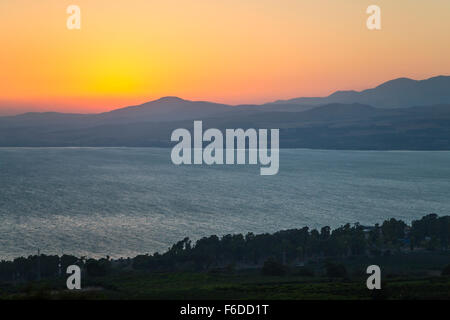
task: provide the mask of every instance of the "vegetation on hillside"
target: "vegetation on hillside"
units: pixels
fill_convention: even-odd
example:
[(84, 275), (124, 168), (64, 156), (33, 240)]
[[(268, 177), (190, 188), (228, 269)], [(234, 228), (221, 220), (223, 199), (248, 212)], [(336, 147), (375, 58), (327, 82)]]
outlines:
[(335, 229), (324, 227), (319, 230), (304, 228), (280, 231), (273, 234), (226, 235), (220, 238), (216, 236), (204, 237), (193, 244), (188, 238), (181, 240), (163, 253), (140, 255), (133, 258), (112, 259), (108, 257), (97, 259), (64, 255), (60, 257), (46, 255), (23, 257), (14, 260), (0, 262), (0, 297), (15, 298), (27, 297), (54, 298), (65, 298), (65, 270), (70, 265), (76, 264), (81, 267), (83, 276), (83, 287), (97, 288), (101, 289), (71, 295), (71, 297), (98, 298), (133, 298), (166, 299), (188, 298), (192, 299), (223, 298), (274, 298), (368, 298), (372, 297), (365, 286), (366, 271), (367, 265), (376, 264), (382, 266), (384, 286), (389, 282), (389, 290), (385, 289), (379, 297), (400, 298), (450, 298), (450, 285), (448, 277), (450, 273), (450, 216), (439, 217), (434, 213), (408, 224), (400, 220), (390, 219), (371, 227), (347, 224)]

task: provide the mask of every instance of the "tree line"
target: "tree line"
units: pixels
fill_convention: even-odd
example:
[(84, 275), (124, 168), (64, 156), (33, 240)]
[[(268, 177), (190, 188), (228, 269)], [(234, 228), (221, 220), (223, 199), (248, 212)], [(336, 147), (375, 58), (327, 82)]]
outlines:
[(267, 261), (288, 265), (324, 258), (359, 256), (371, 256), (393, 254), (401, 251), (418, 250), (448, 250), (450, 241), (450, 216), (439, 216), (435, 214), (429, 214), (407, 225), (404, 221), (392, 218), (374, 226), (364, 226), (358, 223), (344, 225), (335, 229), (325, 226), (319, 230), (306, 228), (285, 230), (270, 234), (231, 234), (220, 237), (214, 235), (202, 238), (194, 243), (188, 238), (179, 241), (163, 253), (139, 255), (133, 258), (112, 259), (108, 257), (97, 259), (67, 255), (38, 255), (17, 258), (12, 261), (0, 261), (0, 281), (7, 282), (29, 281), (60, 276), (65, 276), (65, 271), (69, 265), (78, 264), (87, 275), (92, 277), (108, 275), (118, 270), (136, 270), (154, 272), (193, 271), (205, 271), (220, 268), (226, 269), (236, 265), (260, 267)]

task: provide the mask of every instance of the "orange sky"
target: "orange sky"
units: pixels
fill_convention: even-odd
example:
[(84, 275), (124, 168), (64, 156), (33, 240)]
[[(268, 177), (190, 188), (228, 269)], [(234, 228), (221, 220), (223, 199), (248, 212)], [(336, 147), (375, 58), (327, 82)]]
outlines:
[[(396, 77), (427, 78), (441, 74), (450, 75), (450, 1), (388, 0), (232, 0), (222, 1), (200, 0), (0, 0), (0, 114), (32, 111), (97, 112), (156, 99), (162, 96), (173, 95), (188, 99), (232, 103), (259, 103), (302, 96), (322, 96), (341, 89), (365, 89)], [(366, 27), (366, 8), (372, 4), (380, 5), (382, 12), (382, 31), (369, 31)], [(68, 30), (66, 7), (72, 3), (81, 6), (82, 30)]]

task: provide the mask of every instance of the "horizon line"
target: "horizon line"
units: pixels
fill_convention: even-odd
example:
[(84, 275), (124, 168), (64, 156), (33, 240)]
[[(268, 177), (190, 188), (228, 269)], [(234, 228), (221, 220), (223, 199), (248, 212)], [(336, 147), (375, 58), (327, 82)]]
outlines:
[[(359, 90), (344, 89), (333, 91), (329, 94), (324, 96), (298, 96), (287, 98), (274, 100), (261, 103), (246, 103), (232, 104), (206, 100), (186, 99), (180, 97), (176, 95), (167, 95), (151, 100), (145, 100), (144, 102), (136, 104), (127, 104), (119, 106), (107, 111), (82, 113), (84, 112), (64, 112), (51, 110), (45, 111), (19, 111), (18, 113), (6, 114), (2, 114), (1, 109), (0, 110), (0, 117), (11, 117), (29, 114), (49, 114), (53, 113), (55, 114), (78, 115), (95, 115), (107, 113), (122, 109), (133, 107), (139, 107), (145, 104), (160, 101), (160, 100), (172, 98), (187, 102), (209, 103), (222, 105), (231, 107), (248, 106), (261, 106), (273, 103), (279, 103), (299, 99), (304, 99), (327, 98), (336, 93), (351, 92), (360, 93), (364, 91), (377, 88), (382, 85), (390, 82), (404, 79), (417, 82), (426, 81), (437, 78), (444, 77), (450, 77), (450, 75), (441, 74), (421, 79), (417, 79), (406, 77), (401, 77), (395, 78), (382, 82), (376, 86), (357, 91)], [(11, 101), (13, 104), (17, 102)]]

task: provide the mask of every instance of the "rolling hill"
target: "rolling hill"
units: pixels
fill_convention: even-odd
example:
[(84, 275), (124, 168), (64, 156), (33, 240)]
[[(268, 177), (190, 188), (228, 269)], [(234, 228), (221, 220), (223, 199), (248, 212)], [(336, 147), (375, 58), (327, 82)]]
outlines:
[(358, 103), (371, 105), (375, 107), (386, 108), (405, 108), (415, 106), (443, 104), (450, 104), (450, 76), (438, 76), (424, 80), (414, 80), (406, 78), (400, 78), (386, 82), (374, 88), (365, 90), (360, 92), (354, 91), (339, 91), (334, 93), (327, 97), (319, 98), (298, 98), (287, 100), (280, 100), (272, 104), (291, 104), (320, 105), (332, 103)]
[(245, 105), (233, 106), (208, 102), (184, 100), (176, 97), (166, 97), (136, 106), (132, 106), (98, 114), (67, 114), (51, 112), (43, 113), (28, 113), (16, 116), (0, 117), (0, 147), (116, 146), (145, 147), (170, 147), (170, 133), (177, 128), (192, 128), (194, 120), (203, 120), (205, 129), (211, 127), (222, 129), (231, 128), (280, 128), (280, 147), (294, 148), (355, 149), (403, 149), (426, 150), (450, 150), (450, 77), (441, 76), (426, 80), (418, 81), (404, 78), (389, 81), (375, 88), (359, 92), (351, 91), (337, 92), (325, 98), (301, 98), (260, 105)]

